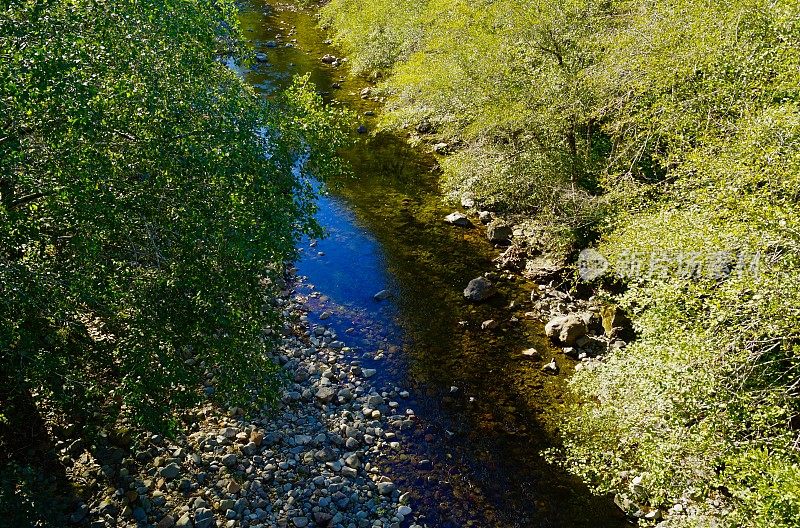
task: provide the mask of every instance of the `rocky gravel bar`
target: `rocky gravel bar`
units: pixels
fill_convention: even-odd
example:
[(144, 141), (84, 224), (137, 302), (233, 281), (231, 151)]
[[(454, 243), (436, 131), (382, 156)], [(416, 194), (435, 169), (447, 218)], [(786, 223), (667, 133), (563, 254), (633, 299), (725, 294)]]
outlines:
[(409, 494), (398, 488), (381, 468), (405, 449), (400, 431), (415, 428), (415, 413), (403, 403), (410, 395), (399, 387), (379, 387), (375, 369), (362, 368), (344, 342), (328, 327), (310, 324), (303, 296), (291, 290), (276, 299), (288, 320), (275, 355), (289, 376), (278, 407), (245, 419), (239, 409), (223, 410), (210, 404), (194, 410), (191, 429), (173, 440), (151, 434), (130, 453), (118, 448), (118, 464), (95, 461), (89, 451), (75, 452), (72, 473), (107, 483), (105, 488), (90, 501), (80, 503), (71, 520), (76, 525), (99, 527), (265, 527), (334, 527), (338, 528), (391, 527), (422, 527), (415, 522)]

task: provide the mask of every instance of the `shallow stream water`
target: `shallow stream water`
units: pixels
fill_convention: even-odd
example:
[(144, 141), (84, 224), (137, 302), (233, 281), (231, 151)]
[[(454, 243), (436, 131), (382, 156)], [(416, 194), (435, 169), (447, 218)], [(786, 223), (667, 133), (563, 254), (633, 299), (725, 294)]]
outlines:
[[(526, 318), (533, 286), (518, 278), (498, 280), (499, 294), (485, 304), (467, 303), (461, 295), (469, 280), (495, 268), (491, 260), (499, 253), (488, 241), (481, 227), (466, 229), (447, 225), (442, 218), (458, 208), (446, 204), (437, 185), (436, 158), (422, 148), (411, 148), (403, 138), (374, 131), (374, 119), (364, 112), (381, 113), (380, 105), (358, 95), (368, 82), (350, 77), (345, 65), (334, 67), (321, 62), (322, 55), (339, 53), (326, 43), (312, 9), (247, 0), (240, 17), (245, 35), (259, 52), (266, 53), (269, 61), (244, 72), (247, 80), (267, 95), (289, 83), (294, 74), (307, 74), (330, 103), (345, 105), (357, 113), (369, 133), (359, 136), (356, 146), (344, 154), (352, 166), (353, 176), (328, 182), (328, 192), (319, 201), (318, 219), (328, 235), (319, 241), (304, 240), (296, 267), (305, 280), (302, 293), (308, 295), (312, 321), (332, 327), (364, 365), (378, 369), (378, 382), (388, 387), (408, 388), (419, 426), (402, 440), (411, 447), (391, 461), (389, 470), (399, 487), (412, 492), (412, 505), (427, 526), (521, 526), (606, 527), (626, 525), (610, 499), (593, 497), (585, 487), (556, 467), (545, 462), (540, 453), (557, 442), (559, 416), (565, 402), (565, 379), (541, 373), (542, 362), (523, 358), (521, 351), (534, 346), (548, 358), (558, 356), (543, 336), (543, 322)], [(495, 331), (481, 330), (481, 322), (492, 318), (501, 324)], [(372, 295), (387, 288), (393, 297), (379, 302)], [(572, 371), (573, 365), (561, 356), (557, 358), (564, 372)]]

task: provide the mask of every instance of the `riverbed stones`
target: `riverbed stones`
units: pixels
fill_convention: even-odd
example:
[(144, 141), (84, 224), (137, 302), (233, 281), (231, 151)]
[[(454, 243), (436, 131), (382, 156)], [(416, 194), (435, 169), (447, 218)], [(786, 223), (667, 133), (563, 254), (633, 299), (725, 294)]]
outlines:
[(583, 318), (576, 314), (571, 314), (557, 317), (550, 320), (545, 326), (545, 332), (548, 337), (564, 345), (569, 346), (575, 345), (577, 339), (587, 334), (587, 327)]
[(449, 144), (444, 142), (440, 142), (433, 145), (433, 151), (438, 154), (443, 155), (448, 153), (449, 149)]
[(181, 470), (180, 466), (174, 463), (170, 463), (170, 464), (164, 467), (159, 470), (159, 475), (167, 480), (171, 480), (175, 478), (180, 474)]
[(194, 528), (208, 528), (217, 525), (213, 515), (213, 511), (207, 508), (200, 508), (195, 511), (194, 518)]
[(391, 495), (396, 489), (396, 485), (392, 482), (381, 482), (377, 484), (377, 488), (380, 495)]
[(525, 262), (523, 272), (525, 277), (535, 282), (542, 283), (550, 281), (564, 273), (564, 266), (556, 261), (541, 256), (532, 259)]
[(552, 358), (550, 362), (546, 363), (542, 368), (542, 371), (552, 374), (556, 374), (559, 372), (559, 368), (556, 362), (555, 358)]
[(496, 320), (492, 319), (484, 321), (481, 324), (481, 329), (484, 330), (493, 330), (497, 328), (498, 324)]
[(453, 212), (445, 217), (445, 222), (460, 227), (471, 227), (472, 225), (471, 221), (463, 214), (459, 212)]
[(428, 119), (424, 119), (419, 123), (417, 124), (416, 129), (418, 133), (425, 134), (431, 133), (435, 130), (432, 124)]
[(171, 528), (176, 525), (176, 519), (171, 515), (165, 515), (156, 525), (157, 528)]
[(336, 393), (332, 387), (322, 387), (316, 392), (315, 396), (317, 400), (324, 404), (329, 403), (333, 398)]
[(378, 395), (372, 395), (367, 398), (367, 405), (372, 408), (377, 408), (384, 405), (384, 400), (382, 396)]
[(538, 360), (542, 358), (542, 357), (539, 351), (535, 348), (529, 348), (522, 351), (523, 358), (524, 357), (529, 359)]
[(496, 291), (491, 281), (484, 277), (478, 277), (471, 280), (463, 292), (464, 297), (469, 300), (475, 302), (482, 302), (490, 298), (495, 295)]
[(527, 249), (519, 245), (511, 245), (502, 252), (501, 255), (494, 259), (499, 269), (517, 272), (522, 271), (525, 267), (528, 256)]

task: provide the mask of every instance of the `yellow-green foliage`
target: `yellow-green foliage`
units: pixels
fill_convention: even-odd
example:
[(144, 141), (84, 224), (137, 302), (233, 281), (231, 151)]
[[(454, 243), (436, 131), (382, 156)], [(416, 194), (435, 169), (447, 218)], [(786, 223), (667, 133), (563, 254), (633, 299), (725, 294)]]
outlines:
[[(603, 19), (605, 9), (584, 1), (554, 2), (475, 2), (439, 0), (426, 3), (375, 2), (366, 7), (360, 2), (331, 2), (323, 12), (323, 20), (334, 30), (337, 41), (350, 52), (359, 71), (390, 73), (381, 88), (391, 95), (383, 125), (394, 129), (429, 121), (443, 141), (463, 143), (467, 146), (443, 162), (445, 185), (454, 194), (469, 190), (497, 208), (515, 211), (540, 210), (546, 218), (553, 212), (559, 221), (578, 226), (587, 221), (595, 204), (586, 191), (593, 188), (602, 142), (593, 142), (591, 118), (587, 114), (592, 97), (587, 91), (582, 72), (592, 63), (593, 49), (585, 45)], [(366, 17), (353, 15), (359, 7), (383, 13), (374, 24)], [(378, 41), (377, 35), (410, 36), (410, 41)]]
[[(391, 14), (380, 22), (414, 35), (390, 61), (370, 64), (386, 75), (382, 88), (390, 95), (386, 127), (408, 127), (427, 119), (435, 128), (436, 140), (459, 141), (457, 151), (443, 160), (445, 186), (452, 191), (473, 190), (482, 200), (510, 210), (525, 211), (552, 225), (569, 226), (579, 236), (599, 232), (598, 248), (618, 272), (625, 272), (626, 291), (616, 299), (633, 314), (638, 341), (608, 356), (598, 368), (577, 373), (571, 385), (585, 402), (573, 409), (564, 426), (564, 464), (595, 487), (665, 511), (680, 502), (686, 508), (670, 517), (669, 526), (800, 527), (800, 477), (798, 447), (800, 320), (800, 210), (800, 4), (787, 0), (666, 0), (445, 2), (434, 0), (412, 4), (378, 0), (369, 9)], [(374, 29), (369, 20), (348, 18), (354, 3), (332, 0), (325, 14), (339, 40), (367, 66), (369, 56), (387, 56), (377, 43), (363, 37)], [(705, 266), (690, 275), (692, 260)]]

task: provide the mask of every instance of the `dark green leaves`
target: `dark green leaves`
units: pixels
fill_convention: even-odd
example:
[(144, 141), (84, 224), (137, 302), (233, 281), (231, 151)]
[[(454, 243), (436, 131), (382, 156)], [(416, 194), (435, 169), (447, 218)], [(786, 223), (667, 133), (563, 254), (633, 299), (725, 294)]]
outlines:
[[(217, 59), (218, 52), (237, 47), (235, 9), (231, 2), (176, 1), (55, 1), (7, 3), (0, 18), (0, 199), (0, 350), (20, 389), (37, 391), (40, 405), (81, 417), (89, 407), (112, 419), (117, 411), (150, 423), (171, 423), (170, 414), (203, 396), (203, 382), (210, 380), (217, 400), (243, 406), (264, 404), (274, 397), (278, 374), (267, 353), (270, 344), (262, 340), (264, 327), (278, 323), (274, 310), (262, 312), (264, 301), (276, 293), (274, 286), (301, 233), (315, 229), (313, 197), (305, 177), (339, 169), (334, 152), (344, 139), (335, 114), (300, 82), (283, 97), (267, 103)], [(301, 175), (290, 170), (300, 156), (309, 158)]]

